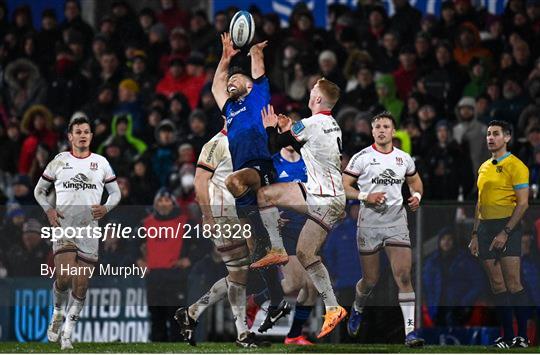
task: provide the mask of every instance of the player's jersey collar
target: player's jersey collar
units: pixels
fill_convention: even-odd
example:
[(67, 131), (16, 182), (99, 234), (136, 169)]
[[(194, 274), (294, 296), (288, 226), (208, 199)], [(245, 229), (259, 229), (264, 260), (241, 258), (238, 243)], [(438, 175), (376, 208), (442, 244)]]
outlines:
[(392, 145), (392, 150), (388, 152), (383, 152), (377, 149), (375, 142), (374, 144), (373, 142), (372, 147), (373, 149), (379, 153), (384, 154), (389, 154), (393, 152), (394, 148)]
[(227, 130), (223, 129), (219, 132), (225, 135), (226, 137), (227, 135)]
[(71, 156), (77, 159), (85, 159), (91, 156), (92, 154), (92, 152), (88, 152), (90, 153), (86, 156), (84, 157), (78, 157), (73, 154), (73, 151), (70, 151)]
[(497, 159), (493, 159), (498, 163), (499, 163), (508, 157), (511, 153), (512, 152), (508, 152), (506, 153)]
[(331, 116), (332, 114), (330, 110), (323, 110), (325, 111), (320, 111), (315, 114), (316, 115), (320, 114), (324, 115)]

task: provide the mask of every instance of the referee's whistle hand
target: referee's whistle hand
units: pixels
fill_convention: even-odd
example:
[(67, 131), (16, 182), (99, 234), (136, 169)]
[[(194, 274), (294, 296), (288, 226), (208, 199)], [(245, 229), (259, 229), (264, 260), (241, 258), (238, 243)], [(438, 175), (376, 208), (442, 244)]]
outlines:
[(506, 244), (508, 237), (505, 233), (501, 232), (494, 238), (490, 246), (489, 251), (492, 251), (493, 249), (502, 250)]

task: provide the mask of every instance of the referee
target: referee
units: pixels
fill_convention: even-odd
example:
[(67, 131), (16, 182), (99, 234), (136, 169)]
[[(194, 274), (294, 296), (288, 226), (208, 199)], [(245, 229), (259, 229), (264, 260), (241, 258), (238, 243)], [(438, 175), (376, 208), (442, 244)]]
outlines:
[[(529, 172), (527, 166), (516, 157), (506, 150), (511, 137), (511, 128), (508, 122), (495, 120), (490, 122), (487, 129), (487, 144), (492, 157), (481, 165), (478, 172), (478, 199), (475, 215), (475, 221), (469, 248), (472, 254), (480, 258), (488, 275), (496, 306), (498, 315), (504, 331), (503, 336), (496, 339), (494, 345), (499, 348), (520, 347), (528, 347), (527, 332), (527, 296), (520, 279), (521, 231), (520, 222), (528, 206), (529, 180)], [(513, 320), (513, 310), (518, 324), (518, 336), (514, 337), (512, 324)]]

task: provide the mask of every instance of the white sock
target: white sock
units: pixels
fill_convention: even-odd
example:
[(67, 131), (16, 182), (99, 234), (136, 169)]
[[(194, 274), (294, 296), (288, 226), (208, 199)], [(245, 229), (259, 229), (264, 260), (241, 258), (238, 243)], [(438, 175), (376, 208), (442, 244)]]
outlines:
[(208, 292), (204, 294), (201, 298), (189, 307), (188, 310), (190, 317), (197, 320), (204, 311), (210, 306), (214, 304), (223, 298), (227, 293), (227, 282), (225, 278), (222, 278), (215, 283), (209, 290)]
[(68, 289), (62, 291), (57, 288), (56, 280), (53, 284), (53, 294), (54, 310), (53, 317), (57, 314), (62, 314), (66, 305), (69, 296)]
[(323, 301), (325, 305), (326, 310), (332, 310), (339, 305), (333, 290), (329, 274), (326, 268), (321, 261), (319, 261), (307, 267), (306, 270), (310, 277), (315, 287), (321, 296)]
[(284, 249), (283, 241), (280, 235), (279, 226), (279, 219), (280, 217), (278, 208), (274, 206), (270, 206), (259, 210), (262, 221), (269, 234), (269, 236), (272, 248), (277, 249)]
[(398, 293), (398, 298), (401, 310), (403, 315), (405, 331), (405, 335), (407, 335), (415, 329), (415, 292), (410, 292), (408, 293)]
[(362, 291), (360, 288), (360, 282), (359, 280), (356, 286), (355, 299), (355, 300), (353, 304), (354, 309), (359, 313), (363, 313), (363, 310), (372, 291), (372, 289), (364, 290)]
[(246, 310), (246, 285), (244, 285), (227, 280), (228, 282), (228, 297), (231, 307), (232, 312), (235, 320), (235, 324), (237, 332), (239, 338), (247, 332), (249, 331), (247, 323)]
[(85, 303), (85, 299), (79, 299), (74, 296), (72, 291), (69, 300), (67, 312), (67, 315), (63, 330), (63, 338), (70, 338), (73, 330), (79, 318), (79, 315)]

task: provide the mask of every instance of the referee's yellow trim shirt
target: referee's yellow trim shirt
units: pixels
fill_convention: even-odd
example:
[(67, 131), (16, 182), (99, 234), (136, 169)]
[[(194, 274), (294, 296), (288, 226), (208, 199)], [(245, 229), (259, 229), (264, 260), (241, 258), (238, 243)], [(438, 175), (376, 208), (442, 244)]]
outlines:
[(514, 210), (517, 201), (515, 191), (529, 186), (529, 170), (523, 162), (509, 152), (497, 159), (497, 164), (493, 164), (492, 159), (485, 161), (480, 167), (478, 171), (478, 178), (477, 182), (479, 201), (479, 219), (500, 219), (510, 217)]

